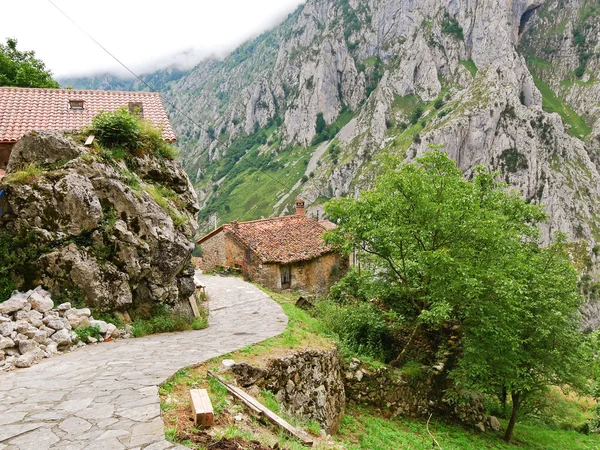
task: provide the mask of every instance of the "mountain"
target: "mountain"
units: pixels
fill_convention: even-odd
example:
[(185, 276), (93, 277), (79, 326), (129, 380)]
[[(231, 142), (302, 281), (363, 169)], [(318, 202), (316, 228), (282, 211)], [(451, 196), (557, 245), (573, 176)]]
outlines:
[(559, 230), (573, 240), (573, 257), (585, 273), (583, 285), (591, 300), (585, 312), (587, 327), (600, 327), (600, 307), (595, 298), (598, 285), (594, 282), (600, 247), (600, 175), (598, 170), (600, 138), (600, 93), (598, 45), (600, 10), (597, 0), (465, 0), (459, 3), (452, 0), (309, 0), (276, 28), (241, 46), (223, 60), (206, 60), (162, 90), (176, 108), (170, 114), (179, 136), (183, 162), (198, 191), (202, 208), (200, 218), (208, 228), (213, 221), (246, 220), (292, 212), (296, 196), (303, 196), (312, 214), (322, 214), (322, 205), (333, 196), (355, 195), (372, 184), (381, 169), (380, 156), (393, 153), (410, 160), (440, 144), (467, 174), (480, 163), (500, 171), (505, 180), (531, 202), (544, 204), (552, 218), (542, 232), (545, 243)]
[[(71, 77), (58, 78), (59, 85), (64, 88), (68, 87), (79, 90), (112, 90), (135, 91), (143, 91), (150, 90), (146, 85), (137, 79), (132, 77), (125, 78), (109, 73), (104, 73), (91, 76)], [(170, 67), (142, 75), (139, 77), (155, 90), (162, 92), (167, 91), (173, 83), (179, 80), (188, 74), (189, 70), (183, 70), (176, 67)]]

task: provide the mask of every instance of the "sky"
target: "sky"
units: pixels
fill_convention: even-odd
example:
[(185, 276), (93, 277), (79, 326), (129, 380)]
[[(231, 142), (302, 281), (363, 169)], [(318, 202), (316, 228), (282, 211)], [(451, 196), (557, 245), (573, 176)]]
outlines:
[[(184, 68), (192, 67), (205, 57), (225, 55), (245, 41), (277, 25), (304, 0), (61, 0), (51, 0), (109, 51), (134, 71), (141, 73), (150, 71), (176, 63)], [(4, 19), (0, 27), (0, 39), (17, 38), (19, 50), (34, 50), (56, 77), (73, 76), (107, 72), (125, 74), (117, 63), (53, 6), (49, 0), (0, 0), (0, 10)]]

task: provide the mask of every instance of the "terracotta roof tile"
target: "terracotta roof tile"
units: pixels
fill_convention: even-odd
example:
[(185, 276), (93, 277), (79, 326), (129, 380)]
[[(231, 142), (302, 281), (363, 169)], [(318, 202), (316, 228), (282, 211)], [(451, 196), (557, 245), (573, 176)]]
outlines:
[[(31, 131), (40, 130), (72, 131), (90, 125), (93, 118), (101, 111), (112, 111), (128, 106), (129, 102), (141, 102), (143, 106), (143, 116), (163, 131), (163, 138), (167, 141), (174, 142), (176, 138), (160, 97), (159, 93), (112, 91), (24, 88), (0, 87), (0, 142), (16, 142), (25, 134)], [(70, 109), (68, 103), (73, 100), (84, 100), (84, 110)]]
[(293, 262), (309, 260), (332, 251), (332, 248), (324, 243), (323, 235), (327, 230), (315, 220), (303, 215), (294, 215), (249, 222), (235, 223), (224, 225), (223, 229), (233, 234), (245, 245), (249, 245), (264, 263), (280, 263), (285, 264)]

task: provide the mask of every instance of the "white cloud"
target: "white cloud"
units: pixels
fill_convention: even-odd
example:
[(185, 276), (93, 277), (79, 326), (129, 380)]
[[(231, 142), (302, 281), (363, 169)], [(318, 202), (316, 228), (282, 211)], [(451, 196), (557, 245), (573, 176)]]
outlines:
[[(160, 65), (165, 66), (178, 61), (194, 64), (204, 57), (216, 54), (221, 55), (233, 49), (244, 41), (276, 25), (298, 6), (304, 0), (102, 0), (53, 0), (54, 3), (125, 64), (136, 71), (143, 71)], [(3, 21), (0, 38), (14, 37), (18, 39), (20, 50), (33, 50), (57, 76), (75, 75), (102, 72), (121, 72), (117, 63), (54, 8), (48, 0), (22, 0), (10, 2), (2, 0), (2, 17), (11, 19)]]

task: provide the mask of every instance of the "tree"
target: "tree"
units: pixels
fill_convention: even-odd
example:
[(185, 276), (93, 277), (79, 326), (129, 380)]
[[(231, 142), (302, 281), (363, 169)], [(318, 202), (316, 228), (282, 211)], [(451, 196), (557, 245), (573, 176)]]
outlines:
[(0, 86), (34, 87), (43, 88), (59, 88), (59, 84), (52, 78), (52, 73), (48, 70), (43, 62), (35, 57), (35, 51), (21, 51), (17, 49), (17, 40), (8, 38), (6, 44), (0, 44)]
[(542, 207), (527, 203), (497, 180), (498, 174), (488, 172), (482, 167), (475, 168), (473, 179), (468, 181), (445, 153), (433, 151), (410, 165), (391, 158), (387, 163), (385, 172), (377, 181), (375, 188), (362, 194), (359, 199), (339, 199), (326, 204), (326, 212), (340, 226), (328, 235), (328, 241), (346, 253), (359, 249), (361, 253), (363, 276), (370, 277), (376, 287), (375, 295), (385, 307), (395, 311), (412, 327), (412, 333), (398, 360), (411, 344), (412, 338), (420, 328), (434, 329), (445, 323), (456, 324), (461, 331), (460, 357), (451, 374), (456, 386), (496, 393), (503, 389), (511, 395), (513, 412), (505, 437), (510, 440), (518, 412), (524, 400), (548, 384), (577, 383), (583, 368), (583, 338), (578, 328), (578, 309), (582, 299), (577, 293), (577, 274), (570, 262), (564, 238), (559, 236), (551, 247), (541, 248), (538, 243), (540, 232), (538, 224), (548, 218)]

